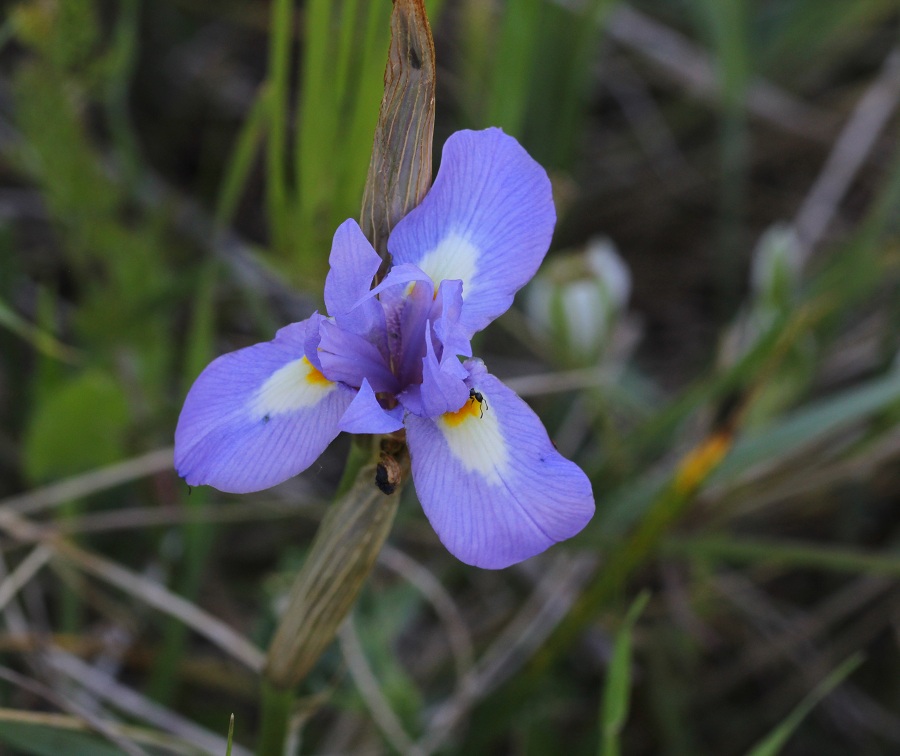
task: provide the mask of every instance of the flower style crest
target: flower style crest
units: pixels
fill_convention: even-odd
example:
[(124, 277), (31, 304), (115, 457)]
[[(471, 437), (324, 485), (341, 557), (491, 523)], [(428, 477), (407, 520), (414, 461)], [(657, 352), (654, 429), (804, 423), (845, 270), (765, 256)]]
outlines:
[(508, 309), (516, 292), (534, 276), (549, 246), (556, 218), (547, 174), (514, 139), (498, 129), (456, 132), (445, 144), (439, 173), (426, 199), (396, 225), (387, 243), (394, 265), (376, 288), (371, 285), (382, 261), (352, 219), (335, 231), (324, 295), (328, 317), (318, 314), (279, 330), (274, 340), (221, 356), (206, 368), (188, 393), (175, 433), (175, 467), (190, 485), (211, 485), (223, 491), (241, 493), (263, 490), (298, 474), (312, 464), (339, 432), (385, 434), (405, 428), (415, 488), (429, 520), (447, 549), (466, 564), (497, 569), (522, 561), (579, 532), (594, 514), (594, 500), (586, 474), (556, 451), (539, 419), (523, 400), (489, 373), (481, 360), (472, 358), (471, 337)]

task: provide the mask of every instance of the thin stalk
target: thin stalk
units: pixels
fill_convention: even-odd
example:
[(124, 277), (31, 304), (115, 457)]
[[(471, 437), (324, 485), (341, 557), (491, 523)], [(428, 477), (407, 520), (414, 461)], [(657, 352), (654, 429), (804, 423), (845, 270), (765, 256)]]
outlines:
[[(165, 704), (174, 699), (179, 683), (178, 673), (181, 662), (186, 657), (185, 648), (188, 632), (187, 626), (174, 618), (168, 618), (163, 629), (163, 637), (159, 652), (156, 657), (148, 690), (151, 698)], [(192, 520), (183, 526), (184, 557), (179, 563), (177, 578), (174, 582), (174, 590), (185, 599), (193, 601), (198, 596), (208, 556), (214, 542), (216, 529), (213, 523)], [(195, 511), (208, 501), (207, 490), (197, 488), (183, 505)]]
[(280, 689), (263, 680), (261, 694), (262, 704), (261, 709), (262, 719), (260, 739), (256, 750), (257, 756), (284, 756), (284, 750), (288, 732), (291, 711), (294, 703), (294, 693), (292, 689)]
[[(84, 618), (84, 608), (78, 586), (82, 581), (81, 575), (73, 575), (74, 585), (67, 583), (61, 586), (60, 607), (60, 628), (63, 633), (74, 636), (80, 633)], [(59, 519), (63, 527), (77, 520), (81, 514), (82, 506), (78, 500), (67, 501), (61, 508)]]
[(748, 136), (745, 101), (750, 72), (750, 55), (747, 31), (749, 27), (748, 8), (745, 0), (707, 0), (699, 5), (704, 9), (712, 43), (716, 50), (722, 111), (720, 124), (719, 145), (721, 173), (721, 190), (719, 198), (717, 254), (715, 260), (719, 281), (719, 301), (723, 317), (729, 317), (739, 284), (740, 267), (738, 263), (748, 178)]
[(293, 13), (293, 0), (274, 0), (273, 4), (269, 61), (268, 82), (271, 93), (269, 100), (268, 136), (266, 158), (266, 201), (268, 218), (274, 246), (280, 254), (285, 254), (289, 248), (288, 237), (288, 211), (287, 162), (286, 157), (287, 139), (289, 79)]
[(348, 492), (356, 480), (359, 472), (363, 466), (370, 463), (373, 455), (372, 451), (371, 436), (354, 436), (350, 448), (344, 470), (335, 495), (335, 500), (340, 499)]
[(115, 72), (108, 82), (105, 100), (111, 135), (124, 171), (124, 183), (128, 186), (133, 186), (137, 178), (140, 162), (138, 145), (135, 138), (128, 110), (128, 90), (136, 62), (140, 41), (139, 29), (140, 9), (140, 0), (121, 0), (121, 10), (116, 24), (112, 51), (116, 60), (116, 65), (110, 66), (110, 70)]
[(320, 222), (323, 208), (327, 208), (335, 193), (333, 170), (337, 145), (336, 134), (340, 126), (339, 105), (335, 98), (335, 76), (341, 76), (335, 69), (332, 18), (335, 8), (344, 4), (325, 0), (309, 0), (304, 7), (304, 46), (302, 58), (298, 63), (300, 85), (297, 101), (298, 126), (296, 132), (294, 159), (296, 246), (292, 263), (299, 279), (317, 286), (324, 276), (325, 259), (319, 248), (319, 242), (328, 238)]
[(586, 589), (555, 633), (546, 644), (547, 650), (537, 656), (528, 677), (531, 682), (541, 677), (560, 649), (568, 648), (596, 612), (597, 608), (616, 596), (623, 588), (630, 574), (648, 559), (667, 530), (681, 515), (694, 499), (695, 490), (684, 492), (671, 485), (660, 494), (636, 530), (612, 549), (605, 561), (606, 567), (600, 571), (597, 580)]
[(833, 572), (879, 575), (887, 577), (900, 577), (900, 555), (873, 553), (833, 546), (814, 545), (795, 541), (768, 539), (738, 539), (725, 536), (705, 536), (696, 538), (673, 537), (665, 540), (661, 546), (663, 553), (695, 559), (710, 559), (736, 563), (776, 565), (793, 569), (817, 569)]
[(234, 149), (226, 166), (217, 200), (214, 219), (216, 228), (221, 229), (231, 224), (238, 203), (244, 190), (266, 130), (272, 107), (271, 96), (271, 89), (263, 85), (254, 103), (238, 136)]
[[(184, 380), (184, 392), (188, 390), (195, 376), (199, 374), (212, 357), (216, 330), (215, 307), (215, 295), (217, 284), (217, 263), (211, 260), (201, 270), (192, 322), (187, 341)], [(197, 598), (208, 559), (215, 537), (216, 530), (213, 523), (204, 522), (199, 518), (191, 518), (180, 528), (184, 554), (175, 564), (174, 591), (191, 602)], [(187, 625), (170, 616), (164, 625), (162, 642), (149, 685), (149, 694), (156, 700), (166, 704), (173, 699), (177, 691), (180, 660), (185, 659), (185, 647), (188, 635)], [(207, 487), (192, 490), (182, 486), (182, 506), (194, 515), (209, 501), (209, 493)]]

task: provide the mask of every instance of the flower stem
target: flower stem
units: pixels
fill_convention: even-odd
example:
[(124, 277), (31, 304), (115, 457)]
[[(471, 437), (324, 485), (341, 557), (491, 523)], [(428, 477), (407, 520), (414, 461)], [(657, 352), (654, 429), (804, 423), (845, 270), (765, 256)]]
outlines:
[(354, 435), (352, 441), (344, 470), (335, 495), (335, 500), (339, 499), (347, 493), (353, 485), (361, 468), (377, 459), (371, 437)]
[(283, 756), (289, 726), (291, 710), (294, 702), (294, 689), (279, 689), (264, 679), (262, 684), (261, 699), (261, 732), (257, 750), (257, 756)]

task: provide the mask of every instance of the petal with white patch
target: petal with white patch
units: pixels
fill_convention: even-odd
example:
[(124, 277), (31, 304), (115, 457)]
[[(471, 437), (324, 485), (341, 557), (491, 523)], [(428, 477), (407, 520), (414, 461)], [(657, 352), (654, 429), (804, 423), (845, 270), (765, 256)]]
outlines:
[(210, 485), (225, 492), (246, 493), (269, 488), (301, 472), (314, 462), (339, 432), (338, 423), (353, 399), (352, 392), (325, 378), (304, 355), (309, 320), (280, 329), (274, 341), (257, 344), (216, 358), (199, 376), (187, 396), (175, 431), (175, 467), (189, 485)]
[(508, 309), (516, 292), (535, 274), (549, 247), (556, 219), (550, 182), (546, 173), (513, 138), (496, 128), (483, 131), (460, 131), (451, 136), (444, 146), (440, 169), (433, 186), (422, 202), (396, 225), (387, 243), (395, 264), (414, 264), (428, 274), (438, 286), (442, 280), (462, 280), (463, 305), (460, 320), (470, 336)]
[(540, 420), (521, 398), (488, 373), (471, 370), (470, 387), (474, 394), (458, 411), (433, 419), (407, 415), (406, 424), (415, 488), (429, 520), (447, 549), (463, 562), (485, 568), (501, 568), (520, 562), (579, 532), (593, 516), (594, 502), (590, 482), (577, 465), (561, 456), (554, 448)]

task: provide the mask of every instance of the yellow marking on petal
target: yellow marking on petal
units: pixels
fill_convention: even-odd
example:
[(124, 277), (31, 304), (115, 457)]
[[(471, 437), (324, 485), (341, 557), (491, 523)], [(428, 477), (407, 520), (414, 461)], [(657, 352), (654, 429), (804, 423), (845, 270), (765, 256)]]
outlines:
[(305, 356), (286, 364), (272, 374), (259, 389), (253, 401), (251, 412), (261, 418), (265, 418), (314, 406), (320, 402), (327, 394), (336, 389), (336, 384), (328, 380)]
[[(446, 413), (436, 419), (436, 425), (446, 439), (450, 452), (467, 472), (475, 472), (492, 485), (502, 485), (504, 475), (508, 468), (510, 456), (506, 441), (502, 434), (496, 412), (492, 409), (485, 409), (476, 399), (470, 398), (459, 411)], [(475, 422), (469, 422), (474, 418)]]
[(441, 419), (450, 427), (456, 427), (472, 417), (479, 419), (483, 419), (483, 406), (474, 397), (467, 400), (463, 406), (457, 411), (443, 414)]
[(300, 362), (305, 362), (308, 367), (309, 371), (306, 377), (307, 381), (312, 384), (325, 385), (329, 385), (333, 383), (326, 378), (318, 369), (309, 362), (308, 358), (304, 356)]

